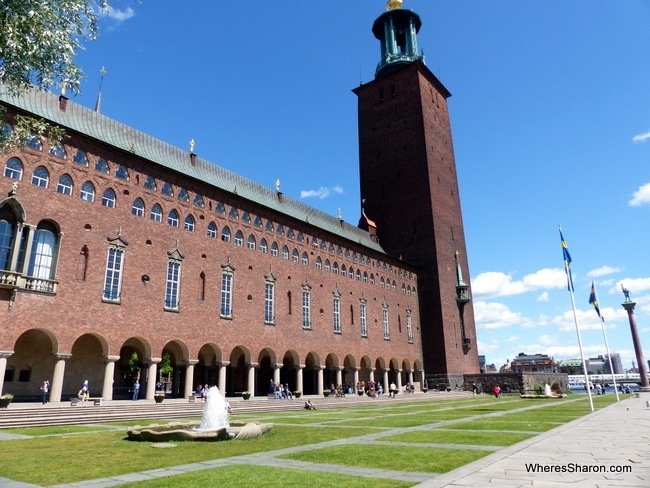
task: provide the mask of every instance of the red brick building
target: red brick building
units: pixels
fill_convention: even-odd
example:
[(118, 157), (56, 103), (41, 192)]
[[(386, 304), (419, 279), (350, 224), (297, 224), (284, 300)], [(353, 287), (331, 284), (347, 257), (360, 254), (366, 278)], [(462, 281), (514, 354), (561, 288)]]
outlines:
[[(461, 269), (468, 274), (449, 124), (444, 100), (448, 94), (419, 59), (412, 59), (390, 75), (398, 78), (404, 104), (419, 125), (430, 117), (429, 109), (417, 111), (424, 90), (413, 85), (424, 79), (438, 90), (435, 100), (444, 107), (434, 115), (446, 119), (433, 131), (409, 132), (409, 144), (417, 148), (417, 170), (403, 178), (416, 195), (400, 204), (391, 195), (388, 205), (377, 204), (381, 181), (364, 169), (373, 139), (365, 136), (374, 116), (364, 97), (381, 79), (359, 88), (362, 196), (368, 201), (360, 229), (263, 186), (56, 95), (35, 90), (18, 97), (0, 94), (0, 101), (11, 113), (41, 117), (65, 129), (67, 137), (60, 144), (36, 137), (23, 147), (2, 156), (0, 191), (0, 391), (23, 397), (36, 396), (44, 379), (51, 380), (51, 401), (75, 395), (84, 380), (89, 380), (91, 394), (109, 399), (127, 397), (135, 377), (140, 377), (141, 397), (153, 398), (157, 383), (168, 379), (167, 392), (174, 396), (188, 396), (198, 384), (216, 384), (230, 396), (246, 390), (264, 396), (272, 379), (309, 394), (320, 393), (324, 386), (375, 380), (387, 384), (423, 383), (427, 363), (444, 377), (479, 372), (468, 287), (463, 281)], [(420, 244), (412, 245), (398, 221), (421, 197), (425, 211), (416, 210)], [(440, 179), (441, 169), (421, 181), (439, 154), (446, 158), (440, 187), (430, 188), (431, 181)], [(409, 20), (415, 13), (399, 9), (387, 12)], [(163, 358), (171, 364), (171, 374), (160, 376)], [(443, 186), (452, 196), (430, 197)], [(401, 167), (404, 162), (394, 154), (385, 156)], [(430, 144), (443, 148), (426, 155)], [(443, 135), (442, 143), (429, 140)]]

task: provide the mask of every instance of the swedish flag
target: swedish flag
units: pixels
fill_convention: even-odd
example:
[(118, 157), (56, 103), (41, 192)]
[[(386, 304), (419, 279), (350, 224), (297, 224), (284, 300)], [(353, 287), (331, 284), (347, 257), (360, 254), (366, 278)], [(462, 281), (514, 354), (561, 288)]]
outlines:
[(564, 238), (560, 229), (561, 242), (565, 264), (566, 274), (567, 272), (568, 287), (569, 291), (574, 291), (572, 279), (571, 268), (571, 257), (568, 250), (568, 246)]
[(593, 306), (594, 306), (595, 310), (600, 318), (602, 319), (600, 312), (596, 295), (595, 285), (593, 279), (592, 280), (592, 285), (589, 298), (589, 303)]

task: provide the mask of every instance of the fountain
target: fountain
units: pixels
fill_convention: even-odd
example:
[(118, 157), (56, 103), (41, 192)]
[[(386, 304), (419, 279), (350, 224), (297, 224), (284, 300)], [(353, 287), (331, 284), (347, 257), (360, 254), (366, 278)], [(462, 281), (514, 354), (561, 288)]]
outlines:
[(154, 424), (147, 426), (134, 426), (127, 429), (127, 435), (130, 440), (157, 442), (180, 441), (218, 441), (232, 439), (249, 439), (263, 435), (271, 430), (273, 424), (259, 424), (254, 422), (244, 423), (229, 423), (229, 406), (217, 387), (213, 386), (209, 390), (203, 411), (202, 420), (198, 422), (174, 422), (163, 425)]
[(546, 382), (544, 389), (544, 396), (547, 397), (551, 397), (553, 396), (551, 388), (549, 384), (547, 383)]

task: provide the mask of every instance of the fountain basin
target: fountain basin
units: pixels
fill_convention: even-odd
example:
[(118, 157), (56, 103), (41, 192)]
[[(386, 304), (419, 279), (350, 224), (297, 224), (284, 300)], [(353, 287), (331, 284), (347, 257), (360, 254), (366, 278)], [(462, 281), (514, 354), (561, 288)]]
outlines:
[(164, 425), (154, 424), (146, 426), (141, 426), (137, 425), (127, 429), (127, 435), (130, 440), (152, 442), (189, 441), (195, 441), (212, 442), (233, 439), (238, 439), (242, 440), (258, 437), (267, 433), (271, 430), (273, 424), (260, 424), (253, 422), (246, 423), (240, 422), (234, 422), (229, 426), (216, 429), (206, 430), (198, 429), (200, 422), (173, 422)]

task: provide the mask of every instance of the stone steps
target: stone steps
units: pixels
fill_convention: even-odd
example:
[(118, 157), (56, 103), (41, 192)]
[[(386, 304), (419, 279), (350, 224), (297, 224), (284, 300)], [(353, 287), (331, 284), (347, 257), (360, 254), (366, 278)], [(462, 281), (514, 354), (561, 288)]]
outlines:
[[(0, 429), (23, 427), (48, 426), (116, 422), (146, 419), (177, 419), (202, 416), (203, 402), (190, 403), (185, 399), (166, 399), (163, 403), (157, 404), (151, 401), (107, 401), (101, 406), (88, 405), (84, 406), (70, 406), (69, 402), (51, 403), (45, 405), (37, 404), (13, 403), (6, 409), (0, 410)], [(322, 397), (309, 395), (300, 399), (288, 400), (276, 400), (263, 397), (254, 397), (249, 400), (238, 398), (227, 398), (235, 414), (243, 414), (302, 410), (308, 397), (318, 409), (327, 409), (377, 404), (379, 402), (413, 402), (454, 397), (459, 396), (455, 394), (429, 394), (399, 395), (395, 400), (385, 397), (374, 399), (368, 397), (350, 396), (343, 398)]]

